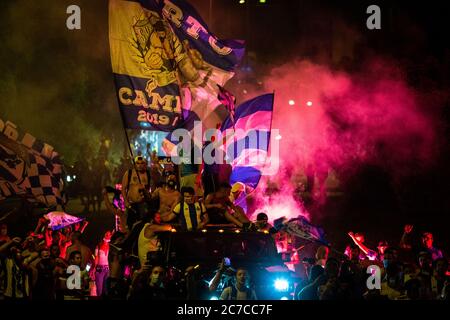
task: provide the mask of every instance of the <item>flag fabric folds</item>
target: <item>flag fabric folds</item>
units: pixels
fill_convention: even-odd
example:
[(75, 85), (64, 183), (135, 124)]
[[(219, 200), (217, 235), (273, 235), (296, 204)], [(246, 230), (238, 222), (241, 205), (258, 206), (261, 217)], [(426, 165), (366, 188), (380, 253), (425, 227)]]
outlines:
[(228, 114), (227, 110), (221, 106), (221, 102), (218, 98), (219, 90), (219, 86), (224, 86), (227, 81), (233, 77), (235, 69), (240, 62), (244, 54), (245, 50), (243, 41), (233, 40), (220, 40), (210, 31), (207, 25), (193, 7), (186, 0), (172, 0), (165, 1), (162, 10), (163, 16), (168, 20), (179, 39), (185, 44), (188, 53), (198, 73), (198, 78), (194, 81), (189, 81), (185, 87), (190, 95), (190, 103), (183, 103), (183, 107), (194, 112), (202, 121), (203, 129), (217, 128), (218, 124), (222, 123)]
[(125, 128), (133, 129), (156, 130), (170, 132), (177, 128), (188, 127), (194, 120), (200, 120), (208, 127), (214, 126), (225, 117), (221, 114), (217, 114), (216, 108), (220, 103), (217, 98), (218, 85), (224, 85), (233, 75), (233, 70), (240, 61), (244, 52), (243, 43), (236, 41), (221, 41), (213, 35), (193, 7), (183, 0), (143, 0), (137, 1), (109, 0), (109, 32), (111, 59), (120, 111)]
[(297, 237), (307, 240), (320, 243), (325, 245), (329, 245), (328, 241), (325, 238), (325, 234), (322, 228), (317, 226), (312, 225), (304, 216), (299, 216), (296, 218), (288, 220), (287, 218), (283, 217), (274, 220), (274, 228), (277, 230), (283, 230)]
[(49, 220), (49, 222), (48, 227), (52, 229), (53, 230), (57, 230), (62, 229), (68, 226), (75, 224), (84, 220), (84, 218), (76, 217), (60, 211), (55, 211), (45, 214), (44, 217), (45, 219)]
[(221, 128), (222, 134), (226, 137), (226, 141), (222, 148), (225, 153), (226, 162), (231, 164), (232, 172), (230, 178), (230, 184), (240, 182), (254, 190), (257, 186), (261, 177), (268, 155), (272, 119), (274, 96), (273, 94), (265, 94), (247, 101), (236, 108), (234, 121), (229, 117), (223, 122)]
[(177, 64), (182, 64), (188, 69), (193, 69), (186, 52), (181, 43), (165, 20), (159, 14), (157, 1), (146, 1), (138, 2), (132, 1), (110, 0), (109, 5), (109, 34), (112, 68), (116, 86), (116, 92), (119, 102), (119, 107), (125, 128), (170, 131), (181, 123), (181, 100), (177, 70)]
[(26, 197), (29, 201), (38, 202), (48, 207), (53, 207), (65, 204), (64, 188), (62, 164), (58, 153), (53, 150), (53, 147), (37, 139), (30, 134), (21, 132), (14, 124), (8, 121), (6, 123), (0, 118), (0, 200), (13, 196), (17, 196)]

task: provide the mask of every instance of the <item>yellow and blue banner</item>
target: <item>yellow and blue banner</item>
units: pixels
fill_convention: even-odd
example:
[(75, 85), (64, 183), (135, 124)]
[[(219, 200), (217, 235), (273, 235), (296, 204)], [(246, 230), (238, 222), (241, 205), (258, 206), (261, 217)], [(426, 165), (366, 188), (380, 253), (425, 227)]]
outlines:
[[(217, 99), (218, 84), (223, 86), (233, 75), (233, 70), (240, 61), (244, 52), (243, 43), (236, 41), (221, 41), (214, 36), (192, 6), (181, 0), (143, 0), (137, 1), (109, 0), (109, 32), (111, 59), (120, 111), (125, 128), (133, 129), (156, 130), (170, 132), (177, 128), (184, 127), (186, 120), (206, 120), (220, 103)], [(205, 124), (207, 128), (223, 120), (212, 117), (210, 124)]]

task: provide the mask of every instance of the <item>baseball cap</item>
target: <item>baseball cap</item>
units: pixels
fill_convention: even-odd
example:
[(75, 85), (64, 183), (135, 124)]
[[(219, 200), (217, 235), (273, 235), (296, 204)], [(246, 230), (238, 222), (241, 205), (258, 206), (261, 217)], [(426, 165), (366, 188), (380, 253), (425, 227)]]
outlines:
[(243, 191), (245, 189), (245, 185), (244, 184), (240, 182), (235, 182), (237, 183), (234, 183), (231, 189), (231, 192)]
[(136, 161), (134, 162), (142, 161), (147, 162), (145, 158), (141, 156), (136, 156), (134, 160)]

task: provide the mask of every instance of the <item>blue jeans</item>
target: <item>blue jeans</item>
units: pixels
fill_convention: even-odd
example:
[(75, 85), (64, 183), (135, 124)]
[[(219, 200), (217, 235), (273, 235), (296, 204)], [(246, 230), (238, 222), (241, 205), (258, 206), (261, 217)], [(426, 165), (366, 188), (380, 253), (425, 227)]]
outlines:
[(97, 296), (99, 297), (103, 295), (105, 291), (105, 285), (107, 276), (108, 278), (109, 271), (109, 267), (107, 266), (98, 266), (96, 267), (95, 280), (97, 292)]

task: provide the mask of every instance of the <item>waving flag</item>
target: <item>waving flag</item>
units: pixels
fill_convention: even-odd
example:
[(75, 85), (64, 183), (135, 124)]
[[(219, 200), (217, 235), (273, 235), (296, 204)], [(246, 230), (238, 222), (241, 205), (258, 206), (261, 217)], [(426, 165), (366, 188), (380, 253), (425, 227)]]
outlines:
[(226, 113), (219, 113), (216, 107), (221, 104), (217, 99), (218, 84), (223, 86), (233, 75), (233, 70), (242, 58), (244, 50), (242, 43), (235, 41), (219, 41), (210, 31), (193, 7), (184, 1), (171, 1), (143, 0), (137, 1), (109, 0), (109, 34), (112, 66), (120, 109), (125, 128), (135, 129), (156, 130), (170, 132), (177, 128), (183, 127), (189, 130), (195, 120), (201, 120), (206, 127), (213, 127), (225, 117)]
[(24, 133), (17, 129), (16, 125), (8, 121), (6, 123), (0, 119), (0, 200), (13, 196), (21, 196), (26, 197), (29, 201), (38, 202), (48, 207), (52, 207), (65, 204), (65, 198), (63, 194), (62, 165), (58, 154), (54, 151), (52, 146), (46, 144), (27, 133)]
[(84, 220), (84, 218), (76, 217), (68, 214), (64, 212), (57, 211), (53, 211), (46, 214), (44, 216), (45, 219), (49, 220), (49, 222), (48, 227), (49, 227), (53, 230), (57, 230), (62, 229), (68, 226), (75, 224)]
[(222, 123), (221, 130), (226, 138), (226, 142), (223, 148), (226, 155), (226, 161), (232, 165), (232, 171), (230, 179), (231, 184), (240, 182), (253, 189), (257, 186), (261, 177), (263, 169), (266, 164), (269, 146), (272, 119), (274, 96), (273, 94), (265, 94), (245, 102), (236, 108), (234, 121), (229, 117)]
[(199, 77), (196, 81), (188, 81), (186, 87), (189, 91), (191, 105), (184, 104), (184, 108), (195, 112), (202, 121), (203, 129), (216, 128), (217, 124), (222, 122), (227, 115), (226, 109), (221, 106), (221, 102), (218, 98), (219, 90), (219, 86), (224, 86), (227, 81), (232, 78), (234, 74), (234, 70), (240, 62), (244, 54), (245, 49), (242, 41), (232, 40), (220, 40), (210, 31), (207, 25), (193, 7), (186, 0), (165, 0), (162, 9), (163, 16), (168, 20), (177, 36), (185, 46), (189, 56), (198, 73)]
[(111, 59), (119, 103), (119, 107), (125, 128), (170, 131), (182, 122), (181, 113), (181, 99), (178, 76), (178, 65), (183, 65), (188, 74), (194, 74), (195, 70), (181, 42), (164, 19), (158, 13), (159, 7), (156, 1), (132, 1), (110, 0), (109, 5), (109, 32)]
[(317, 242), (325, 245), (329, 245), (325, 238), (323, 228), (310, 224), (308, 220), (302, 216), (298, 216), (300, 217), (288, 220), (284, 217), (274, 220), (274, 228), (277, 230), (283, 230), (294, 236), (307, 240)]

